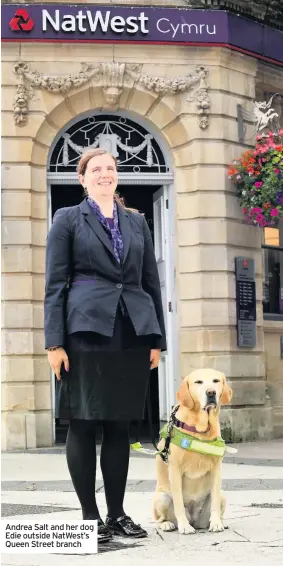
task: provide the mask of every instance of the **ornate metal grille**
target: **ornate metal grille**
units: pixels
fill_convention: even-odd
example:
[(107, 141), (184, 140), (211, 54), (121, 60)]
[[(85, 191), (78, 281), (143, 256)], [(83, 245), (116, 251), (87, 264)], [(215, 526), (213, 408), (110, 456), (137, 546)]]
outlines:
[(169, 172), (162, 151), (153, 136), (146, 131), (143, 127), (127, 118), (105, 114), (86, 118), (70, 127), (57, 142), (52, 153), (49, 170), (51, 174), (75, 174), (78, 160), (85, 149), (98, 147), (110, 151), (117, 159), (119, 172), (137, 174), (149, 173), (156, 174), (164, 174)]

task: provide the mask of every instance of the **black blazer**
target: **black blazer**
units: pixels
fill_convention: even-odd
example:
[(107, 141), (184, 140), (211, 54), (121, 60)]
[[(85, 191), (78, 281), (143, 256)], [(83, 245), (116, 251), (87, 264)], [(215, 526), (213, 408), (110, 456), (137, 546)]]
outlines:
[(118, 205), (119, 224), (124, 244), (123, 260), (121, 264), (116, 260), (109, 237), (85, 199), (80, 205), (59, 209), (54, 216), (54, 221), (47, 238), (46, 259), (46, 280), (44, 310), (45, 320), (45, 347), (64, 346), (66, 335), (81, 331), (92, 331), (107, 336), (112, 336), (118, 303), (122, 297), (137, 335), (156, 335), (155, 347), (166, 351), (166, 339), (159, 278), (150, 231), (144, 218), (141, 214), (129, 211)]

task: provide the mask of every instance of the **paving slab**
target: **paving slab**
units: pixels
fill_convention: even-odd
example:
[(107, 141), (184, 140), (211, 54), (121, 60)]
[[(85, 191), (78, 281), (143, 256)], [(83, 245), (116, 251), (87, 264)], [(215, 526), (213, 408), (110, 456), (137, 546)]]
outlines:
[[(283, 441), (274, 441), (270, 443), (250, 443), (239, 445), (238, 457), (226, 458), (223, 467), (223, 483), (227, 499), (226, 522), (229, 528), (222, 533), (198, 532), (194, 535), (181, 535), (177, 532), (165, 533), (156, 530), (152, 515), (152, 496), (155, 485), (155, 458), (140, 456), (131, 456), (125, 503), (126, 512), (147, 529), (149, 534), (148, 538), (138, 541), (115, 538), (111, 543), (101, 546), (97, 555), (59, 554), (2, 555), (2, 566), (50, 566), (50, 559), (53, 566), (91, 566), (95, 563), (101, 566), (145, 566), (146, 561), (148, 565), (177, 566), (215, 566), (245, 565), (248, 561), (249, 566), (276, 566), (283, 563)], [(59, 450), (23, 451), (2, 454), (2, 502), (5, 518), (16, 519), (32, 519), (45, 522), (52, 519), (80, 519), (81, 515), (78, 501), (70, 480), (64, 452), (63, 447)], [(101, 472), (98, 468), (97, 499), (102, 516), (107, 514)]]

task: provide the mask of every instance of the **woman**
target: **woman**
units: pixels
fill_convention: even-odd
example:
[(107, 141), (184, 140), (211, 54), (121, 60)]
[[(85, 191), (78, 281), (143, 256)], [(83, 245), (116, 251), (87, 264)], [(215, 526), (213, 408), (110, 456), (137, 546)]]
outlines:
[[(115, 158), (102, 149), (89, 149), (78, 162), (78, 177), (88, 196), (80, 205), (57, 210), (48, 236), (46, 258), (45, 337), (49, 363), (57, 377), (56, 390), (56, 416), (70, 418), (66, 444), (67, 463), (74, 487), (80, 501), (83, 520), (98, 520), (98, 542), (108, 542), (114, 534), (132, 537), (144, 537), (148, 534), (125, 513), (123, 505), (129, 462), (129, 421), (142, 419), (150, 370), (158, 366), (161, 350), (166, 350), (166, 341), (159, 279), (150, 231), (143, 215), (125, 208), (116, 193), (118, 178)], [(105, 524), (101, 519), (95, 497), (96, 449), (96, 431), (99, 424), (102, 428), (101, 465), (108, 512)]]

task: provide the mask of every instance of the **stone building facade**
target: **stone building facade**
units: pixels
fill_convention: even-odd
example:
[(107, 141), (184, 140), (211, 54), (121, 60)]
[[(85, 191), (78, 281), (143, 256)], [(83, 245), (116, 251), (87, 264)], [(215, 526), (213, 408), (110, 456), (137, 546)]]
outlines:
[[(138, 169), (125, 174), (121, 187), (135, 186), (135, 173), (144, 192), (150, 185), (154, 203), (154, 188), (166, 187), (155, 210), (154, 228), (164, 239), (164, 229), (167, 235), (165, 253), (160, 241), (160, 259), (166, 261), (165, 302), (171, 358), (164, 362), (165, 385), (161, 385), (165, 414), (169, 409), (182, 378), (194, 368), (211, 367), (224, 372), (234, 391), (232, 405), (223, 409), (223, 429), (225, 437), (235, 440), (278, 437), (283, 435), (283, 360), (280, 353), (280, 340), (283, 334), (283, 315), (264, 316), (263, 307), (264, 255), (264, 235), (262, 230), (245, 224), (233, 187), (227, 177), (227, 166), (246, 149), (254, 145), (255, 125), (249, 121), (245, 122), (244, 140), (239, 141), (238, 104), (252, 113), (255, 100), (265, 100), (274, 93), (283, 93), (283, 68), (279, 63), (221, 45), (178, 45), (60, 42), (17, 42), (16, 37), (2, 46), (2, 400), (2, 446), (4, 450), (50, 446), (54, 443), (53, 382), (44, 348), (43, 316), (45, 244), (52, 216), (52, 197), (70, 183), (75, 184), (74, 172), (68, 175), (64, 186), (64, 171), (56, 166), (55, 145), (65, 136), (72, 140), (75, 124), (79, 130), (81, 121), (107, 116), (131, 124), (137, 124), (137, 130), (155, 142), (163, 155), (164, 167), (161, 173), (140, 175)], [(238, 255), (255, 259), (257, 302), (257, 340), (254, 349), (238, 348), (237, 343), (235, 289), (235, 259)], [(283, 265), (281, 259), (281, 294), (283, 286)], [(156, 1), (152, 4), (166, 6), (170, 3)], [(136, 2), (149, 8), (152, 2)], [(279, 242), (283, 248), (283, 227)]]

